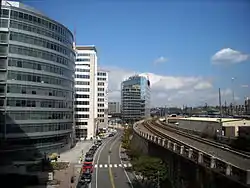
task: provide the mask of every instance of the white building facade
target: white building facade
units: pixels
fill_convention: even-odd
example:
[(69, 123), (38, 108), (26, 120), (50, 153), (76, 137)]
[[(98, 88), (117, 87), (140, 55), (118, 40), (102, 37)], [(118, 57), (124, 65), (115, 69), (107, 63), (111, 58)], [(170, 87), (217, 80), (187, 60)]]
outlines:
[(97, 114), (97, 52), (95, 46), (76, 46), (75, 79), (75, 125), (76, 139), (81, 140), (94, 138), (95, 134)]
[(98, 70), (97, 75), (97, 110), (98, 124), (98, 128), (104, 128), (108, 127), (108, 72), (103, 70)]

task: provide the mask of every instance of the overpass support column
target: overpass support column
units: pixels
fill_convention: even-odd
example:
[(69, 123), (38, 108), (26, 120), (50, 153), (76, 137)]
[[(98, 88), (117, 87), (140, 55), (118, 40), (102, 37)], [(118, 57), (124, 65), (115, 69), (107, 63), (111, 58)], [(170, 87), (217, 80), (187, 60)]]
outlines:
[(191, 158), (192, 158), (193, 153), (193, 149), (190, 148), (188, 152), (188, 157)]
[(210, 163), (210, 168), (216, 168), (216, 161), (215, 157), (212, 156), (210, 160), (211, 160)]
[(165, 147), (165, 139), (162, 139), (162, 146)]
[(167, 147), (169, 149), (170, 149), (171, 143), (172, 142), (168, 140)]
[(198, 162), (199, 164), (203, 163), (203, 154), (204, 153), (200, 152), (198, 154)]
[(180, 150), (180, 154), (183, 155), (184, 153), (184, 146), (181, 146)]
[(229, 164), (227, 164), (226, 173), (227, 176), (231, 176), (232, 174), (232, 166)]
[(175, 143), (173, 143), (173, 151), (176, 151), (177, 144)]

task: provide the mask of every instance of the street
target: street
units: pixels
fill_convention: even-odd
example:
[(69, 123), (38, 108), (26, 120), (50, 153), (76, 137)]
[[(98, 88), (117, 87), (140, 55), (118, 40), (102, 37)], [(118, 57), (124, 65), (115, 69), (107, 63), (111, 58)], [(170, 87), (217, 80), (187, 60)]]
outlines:
[(128, 161), (124, 162), (121, 161), (120, 154), (120, 148), (121, 142), (120, 140), (123, 132), (119, 130), (115, 136), (104, 141), (103, 145), (97, 150), (94, 161), (95, 168), (92, 179), (92, 182), (89, 187), (92, 188), (129, 188), (133, 187), (130, 182), (130, 179), (127, 173), (124, 168), (129, 167), (131, 167), (131, 165)]

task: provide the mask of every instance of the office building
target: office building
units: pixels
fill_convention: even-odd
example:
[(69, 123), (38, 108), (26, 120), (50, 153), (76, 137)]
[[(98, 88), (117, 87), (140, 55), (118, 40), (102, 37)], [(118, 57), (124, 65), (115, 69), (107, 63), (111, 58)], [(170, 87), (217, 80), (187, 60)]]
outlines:
[(76, 134), (76, 138), (81, 140), (86, 139), (92, 139), (95, 135), (96, 124), (97, 112), (97, 56), (97, 51), (95, 46), (76, 46), (76, 50), (77, 54), (75, 65), (76, 66), (75, 73), (75, 116)]
[(70, 147), (72, 143), (73, 113), (74, 72), (75, 64), (75, 53), (73, 49), (73, 35), (66, 27), (42, 14), (36, 10), (18, 2), (7, 1), (2, 1), (2, 8), (0, 26), (0, 118), (1, 132), (0, 136), (5, 142), (10, 144), (7, 148), (6, 152), (18, 150), (24, 152), (25, 156), (29, 158), (35, 157), (38, 153), (30, 154), (25, 153), (31, 150), (31, 144), (37, 152), (44, 153), (59, 152)]
[(108, 126), (108, 72), (103, 70), (98, 70), (97, 77), (97, 92), (98, 92), (97, 96), (97, 100), (98, 106), (97, 104), (98, 114), (98, 128), (104, 128)]
[(108, 114), (113, 115), (111, 114), (116, 114), (120, 113), (120, 103), (118, 102), (108, 102)]
[(150, 116), (150, 83), (149, 79), (145, 76), (141, 75), (136, 75), (130, 77), (126, 80), (122, 82), (121, 87), (121, 112), (122, 120), (128, 123), (131, 122), (131, 123)]

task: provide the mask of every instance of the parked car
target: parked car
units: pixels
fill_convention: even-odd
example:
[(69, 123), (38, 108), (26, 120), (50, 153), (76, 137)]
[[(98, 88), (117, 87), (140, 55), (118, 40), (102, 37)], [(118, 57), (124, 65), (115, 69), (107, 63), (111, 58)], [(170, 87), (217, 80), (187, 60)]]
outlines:
[(88, 172), (93, 173), (93, 166), (92, 162), (84, 162), (83, 166), (82, 167), (82, 172), (84, 173), (90, 171)]
[(92, 179), (92, 175), (90, 171), (91, 170), (87, 170), (83, 173), (82, 174), (80, 180), (81, 183), (90, 183)]
[(93, 156), (88, 156), (86, 157), (85, 158), (85, 162), (93, 162)]

